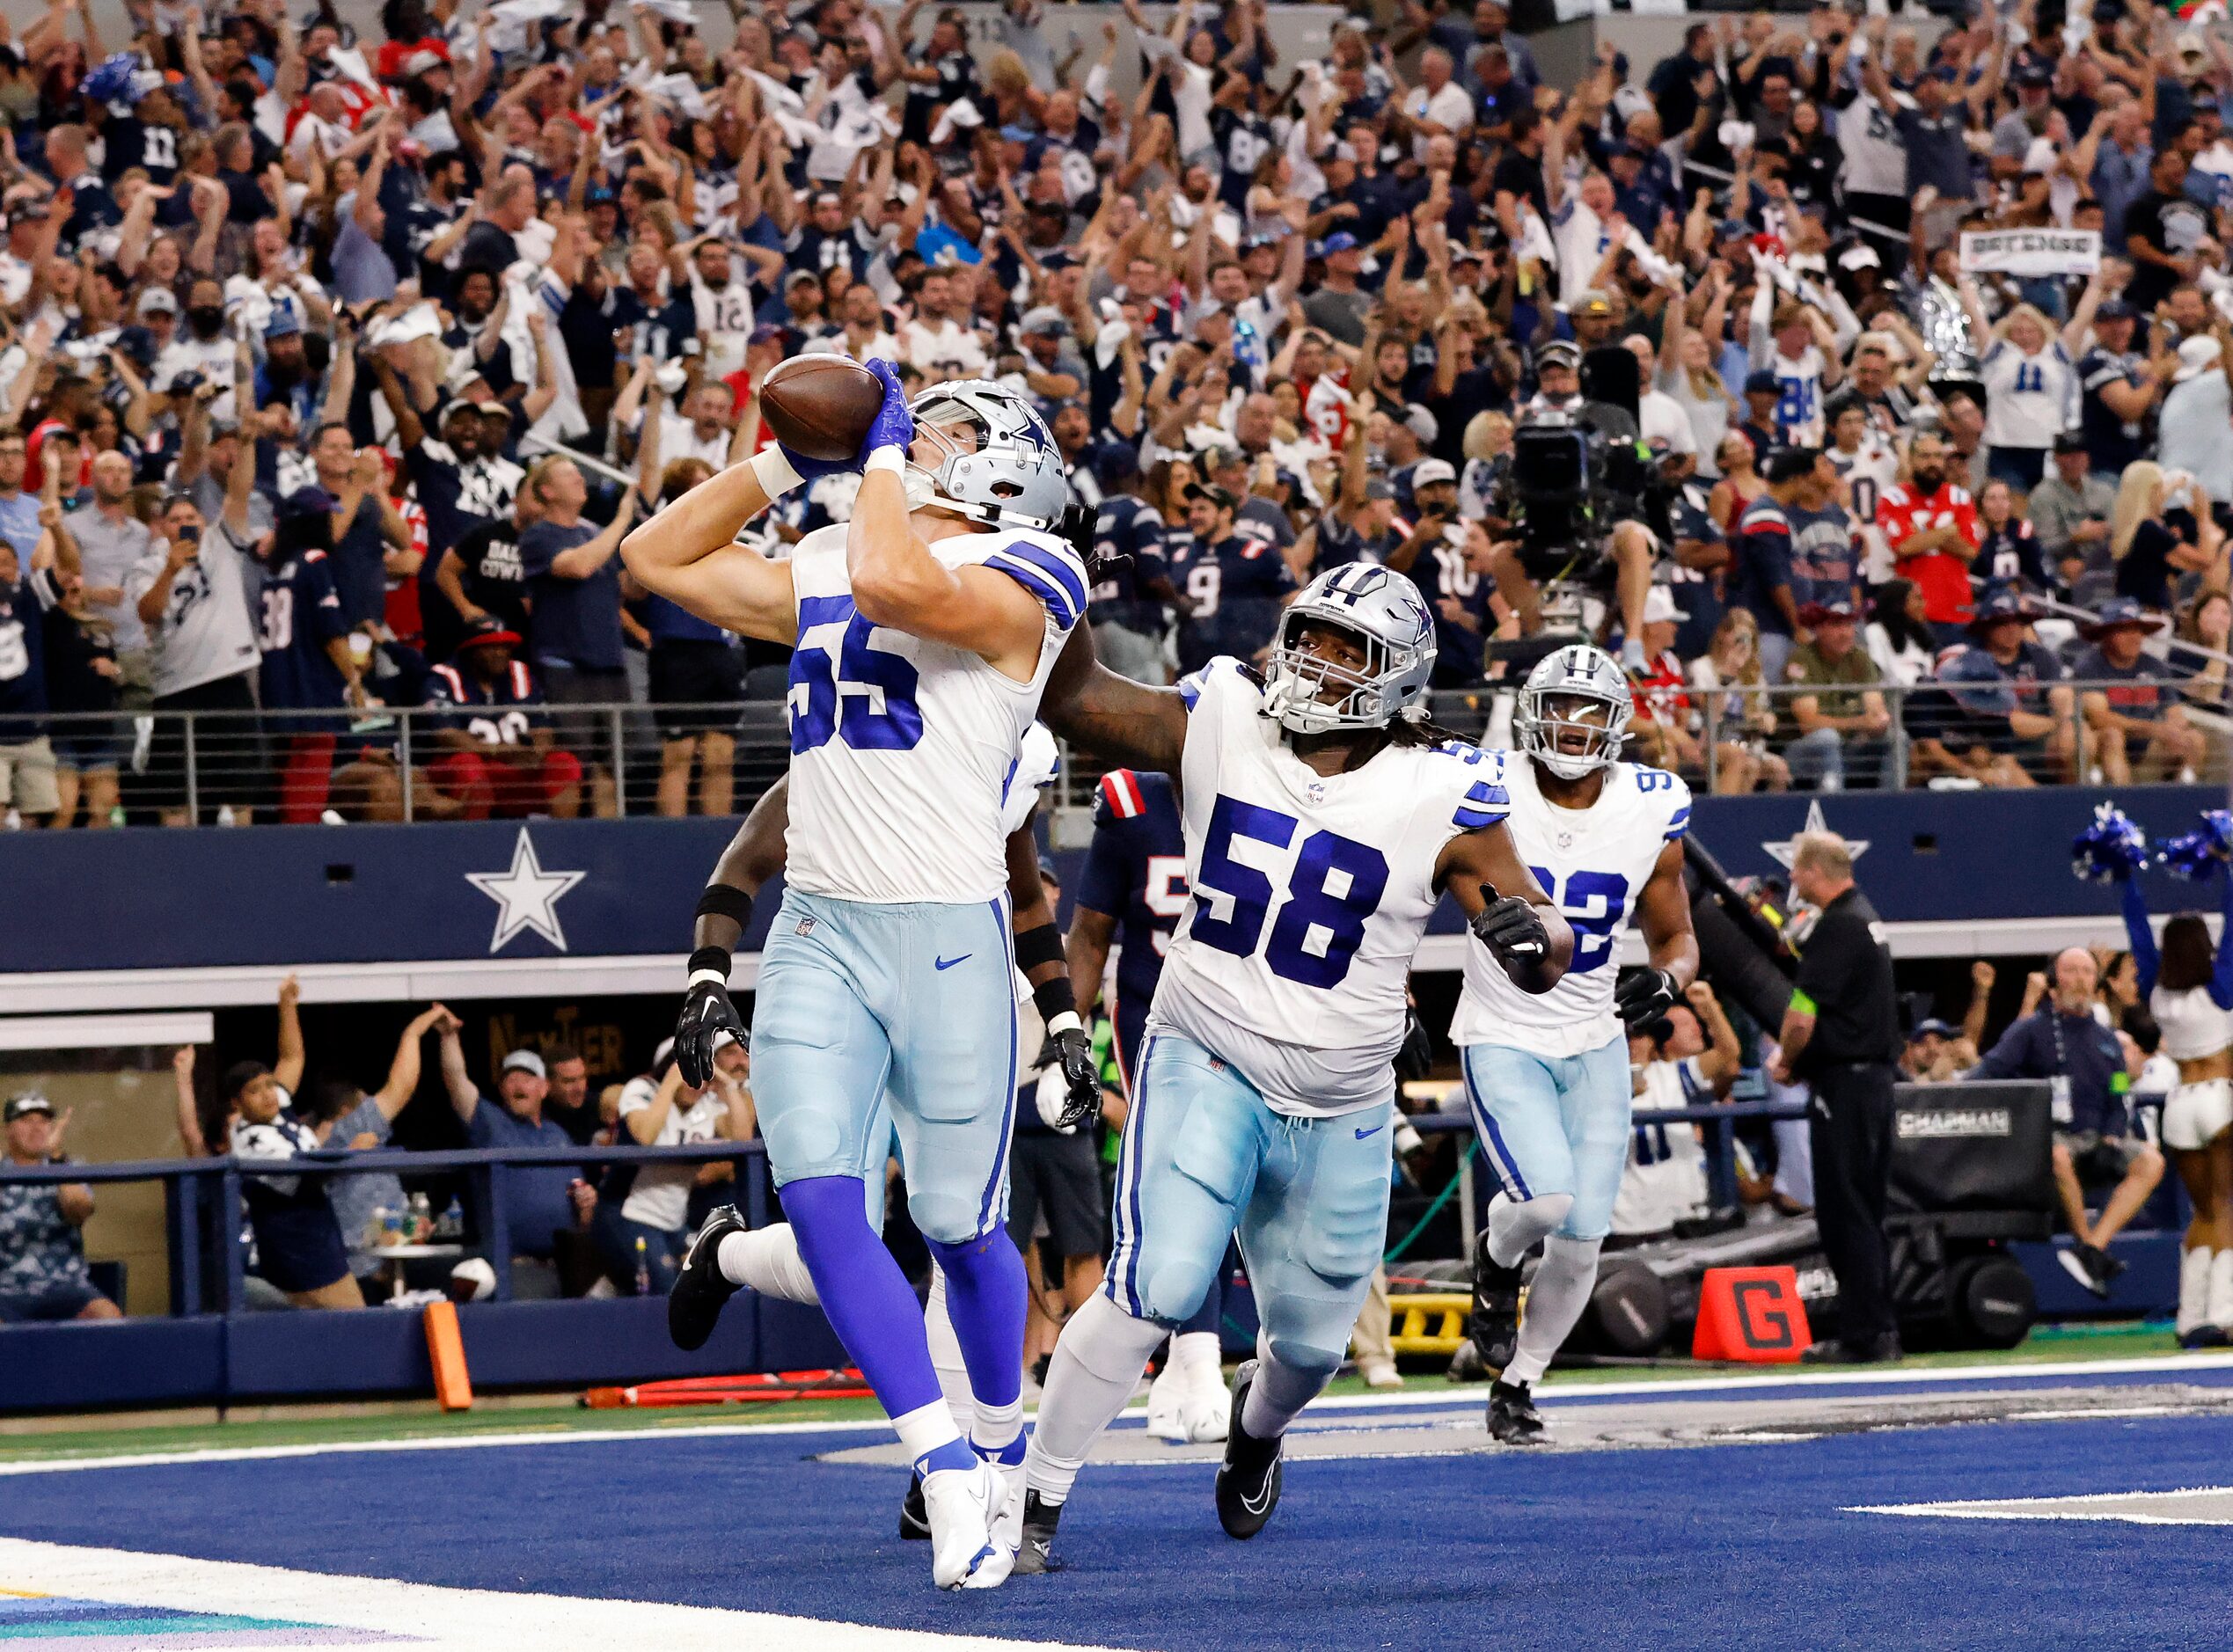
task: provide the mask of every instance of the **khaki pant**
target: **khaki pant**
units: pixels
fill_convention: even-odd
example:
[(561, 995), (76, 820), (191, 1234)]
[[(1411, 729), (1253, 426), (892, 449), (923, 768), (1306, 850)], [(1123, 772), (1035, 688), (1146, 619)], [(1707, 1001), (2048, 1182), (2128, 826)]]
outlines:
[(1385, 1265), (1375, 1268), (1371, 1279), (1369, 1293), (1353, 1327), (1351, 1343), (1355, 1362), (1362, 1370), (1395, 1365), (1395, 1357), (1392, 1344), (1392, 1312)]
[(49, 738), (42, 735), (32, 741), (0, 746), (0, 810), (11, 805), (26, 815), (51, 815), (59, 810), (55, 762)]

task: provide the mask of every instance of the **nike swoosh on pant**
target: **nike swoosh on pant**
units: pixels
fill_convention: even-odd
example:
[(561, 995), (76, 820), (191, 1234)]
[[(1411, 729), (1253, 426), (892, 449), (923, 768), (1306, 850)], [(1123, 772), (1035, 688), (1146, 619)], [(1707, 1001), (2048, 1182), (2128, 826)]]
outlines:
[(1369, 1129), (1359, 1129), (1355, 1131), (1355, 1139), (1365, 1139), (1376, 1133), (1386, 1126), (1375, 1126)]
[(963, 954), (949, 959), (934, 959), (934, 969), (942, 971), (955, 966), (968, 959), (973, 954)]

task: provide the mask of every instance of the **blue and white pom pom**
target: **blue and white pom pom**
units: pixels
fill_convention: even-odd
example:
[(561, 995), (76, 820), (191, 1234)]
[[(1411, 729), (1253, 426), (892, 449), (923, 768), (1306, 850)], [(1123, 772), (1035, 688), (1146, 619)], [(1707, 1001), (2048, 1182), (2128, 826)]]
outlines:
[(2097, 806), (2094, 822), (2073, 840), (2073, 873), (2083, 880), (2105, 883), (2120, 881), (2138, 871), (2148, 860), (2148, 847), (2144, 832), (2113, 804), (2105, 802)]
[(2158, 863), (2171, 874), (2196, 881), (2206, 881), (2226, 867), (2228, 853), (2233, 853), (2233, 810), (2205, 810), (2199, 828), (2165, 842), (2157, 856)]

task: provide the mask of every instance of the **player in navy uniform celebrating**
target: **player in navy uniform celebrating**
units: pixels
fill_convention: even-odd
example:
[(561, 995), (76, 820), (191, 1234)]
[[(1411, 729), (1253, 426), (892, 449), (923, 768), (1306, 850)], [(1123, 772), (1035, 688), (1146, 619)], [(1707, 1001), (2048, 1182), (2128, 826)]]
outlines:
[[(1087, 1013), (1101, 994), (1111, 941), (1120, 945), (1111, 1012), (1118, 1070), (1129, 1098), (1162, 961), (1189, 897), (1182, 830), (1176, 797), (1168, 775), (1120, 768), (1103, 776), (1097, 791), (1093, 836), (1080, 886), (1068, 943), (1072, 990)], [(1195, 1314), (1174, 1334), (1168, 1356), (1149, 1394), (1149, 1432), (1175, 1442), (1219, 1440), (1226, 1436), (1231, 1403), (1221, 1373), (1219, 1333), (1227, 1268), (1221, 1268)]]
[(1282, 555), (1257, 540), (1236, 534), (1234, 524), (1239, 501), (1224, 487), (1197, 485), (1190, 491), (1188, 536), (1172, 544), (1168, 555), (1174, 582), (1184, 595), (1177, 641), (1181, 673), (1195, 673), (1220, 654), (1252, 661), (1268, 647), (1280, 608), (1297, 588), (1293, 574)]
[[(332, 500), (319, 489), (303, 489), (285, 501), (267, 555), (258, 614), (260, 704), (267, 711), (304, 713), (362, 703), (361, 669), (353, 652), (328, 553)], [(287, 738), (289, 755), (282, 771), (280, 822), (308, 824), (318, 819), (326, 804), (337, 741), (338, 718), (289, 715), (277, 721)]]

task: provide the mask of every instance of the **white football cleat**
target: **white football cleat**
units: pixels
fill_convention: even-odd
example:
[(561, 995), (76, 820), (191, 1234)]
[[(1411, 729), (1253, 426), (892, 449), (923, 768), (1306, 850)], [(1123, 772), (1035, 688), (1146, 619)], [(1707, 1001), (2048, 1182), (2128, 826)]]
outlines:
[(973, 1468), (933, 1471), (923, 1479), (926, 1511), (932, 1536), (933, 1582), (942, 1589), (984, 1589), (995, 1587), (1007, 1579), (1014, 1563), (1014, 1543), (1003, 1547), (993, 1530), (1011, 1499), (1011, 1485), (1006, 1475), (994, 1466), (980, 1461)]
[(1149, 1387), (1146, 1431), (1154, 1437), (1173, 1444), (1186, 1444), (1189, 1436), (1180, 1414), (1182, 1401), (1187, 1393), (1188, 1377), (1175, 1358), (1168, 1360)]
[(1206, 1356), (1190, 1359), (1186, 1363), (1186, 1387), (1178, 1412), (1187, 1441), (1196, 1443), (1224, 1442), (1229, 1433), (1232, 1398), (1225, 1381), (1215, 1338), (1205, 1334)]
[(1022, 1436), (1018, 1436), (1015, 1459), (1011, 1465), (991, 1457), (985, 1459), (1000, 1479), (1005, 1488), (1004, 1499), (996, 1508), (991, 1528), (991, 1542), (1013, 1556), (1021, 1546), (1025, 1483), (1022, 1447), (1027, 1444)]

